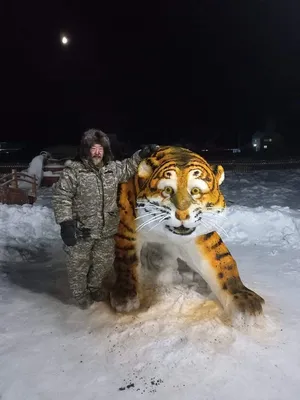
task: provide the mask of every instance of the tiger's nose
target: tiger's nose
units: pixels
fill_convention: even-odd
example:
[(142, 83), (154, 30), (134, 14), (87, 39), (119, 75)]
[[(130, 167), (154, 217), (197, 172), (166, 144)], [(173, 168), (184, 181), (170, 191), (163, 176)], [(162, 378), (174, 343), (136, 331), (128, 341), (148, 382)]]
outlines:
[(190, 218), (189, 212), (187, 210), (181, 211), (182, 210), (178, 210), (175, 212), (175, 216), (178, 220), (182, 221), (187, 220)]

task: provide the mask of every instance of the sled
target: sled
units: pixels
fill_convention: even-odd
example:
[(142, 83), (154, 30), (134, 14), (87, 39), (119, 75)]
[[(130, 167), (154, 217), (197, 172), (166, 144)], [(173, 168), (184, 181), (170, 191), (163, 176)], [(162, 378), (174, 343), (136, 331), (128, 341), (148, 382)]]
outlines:
[[(0, 180), (0, 203), (12, 205), (13, 204), (17, 205), (30, 204), (34, 204), (37, 198), (37, 180), (35, 175), (32, 176), (23, 172), (20, 172), (15, 169), (12, 169), (12, 172), (1, 177)], [(31, 185), (30, 189), (23, 189), (19, 187), (19, 182), (25, 182)]]

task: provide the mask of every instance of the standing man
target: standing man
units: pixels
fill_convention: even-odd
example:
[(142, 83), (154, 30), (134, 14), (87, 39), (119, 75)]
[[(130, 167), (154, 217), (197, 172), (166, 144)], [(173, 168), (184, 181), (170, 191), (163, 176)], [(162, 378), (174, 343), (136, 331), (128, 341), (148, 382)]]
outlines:
[(115, 279), (114, 265), (115, 252), (114, 236), (117, 232), (119, 221), (119, 212), (117, 204), (117, 189), (119, 183), (128, 181), (136, 172), (141, 160), (150, 156), (159, 147), (155, 145), (149, 145), (138, 151), (130, 158), (120, 161), (113, 161), (109, 138), (103, 131), (91, 129), (84, 133), (81, 140), (79, 156), (74, 161), (70, 161), (63, 170), (62, 174), (53, 191), (53, 207), (56, 221), (61, 227), (61, 235), (67, 255), (67, 267), (69, 282), (72, 293), (80, 308), (86, 309), (95, 301), (107, 300)]

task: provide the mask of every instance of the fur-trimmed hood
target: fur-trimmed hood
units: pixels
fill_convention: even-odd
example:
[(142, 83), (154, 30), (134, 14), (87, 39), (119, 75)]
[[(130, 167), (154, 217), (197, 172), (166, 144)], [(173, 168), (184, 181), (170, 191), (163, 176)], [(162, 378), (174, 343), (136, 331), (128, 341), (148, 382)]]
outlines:
[(113, 160), (113, 155), (111, 149), (110, 141), (108, 135), (103, 132), (103, 131), (95, 129), (89, 129), (82, 135), (79, 151), (79, 157), (75, 157), (78, 161), (78, 158), (82, 160), (90, 158), (90, 150), (92, 146), (96, 144), (100, 144), (104, 149), (103, 162), (104, 165), (108, 164), (109, 162)]

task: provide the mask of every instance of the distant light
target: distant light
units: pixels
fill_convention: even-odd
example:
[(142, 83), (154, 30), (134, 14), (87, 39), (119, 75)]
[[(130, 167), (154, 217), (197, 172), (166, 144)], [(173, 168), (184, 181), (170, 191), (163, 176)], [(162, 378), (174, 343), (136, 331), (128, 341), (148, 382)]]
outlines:
[(61, 41), (63, 45), (67, 45), (69, 42), (69, 38), (66, 36), (62, 36)]
[(264, 147), (266, 150), (268, 146), (266, 145), (264, 145)]
[(257, 144), (255, 143), (254, 142), (253, 147), (257, 147)]

